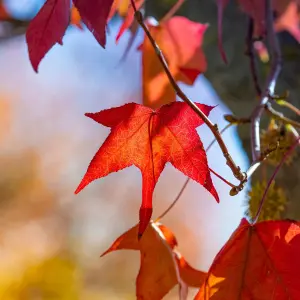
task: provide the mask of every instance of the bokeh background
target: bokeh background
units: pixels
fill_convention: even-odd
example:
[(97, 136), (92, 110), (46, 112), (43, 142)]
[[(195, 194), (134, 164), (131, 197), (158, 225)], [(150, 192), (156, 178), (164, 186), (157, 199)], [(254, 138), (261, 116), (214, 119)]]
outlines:
[[(141, 200), (141, 175), (137, 168), (131, 167), (94, 182), (78, 195), (73, 193), (85, 172), (90, 160), (109, 133), (109, 129), (102, 127), (84, 116), (84, 112), (94, 112), (133, 101), (141, 104), (141, 53), (136, 49), (142, 40), (142, 31), (138, 32), (137, 38), (125, 61), (121, 60), (130, 36), (128, 32), (115, 45), (115, 37), (122, 20), (117, 17), (111, 22), (106, 51), (99, 46), (89, 31), (70, 27), (64, 39), (64, 45), (54, 47), (40, 65), (39, 74), (35, 74), (29, 62), (24, 33), (29, 18), (35, 14), (44, 1), (33, 0), (9, 0), (4, 3), (11, 14), (19, 23), (0, 21), (0, 225), (0, 300), (26, 300), (49, 299), (54, 300), (135, 299), (135, 280), (139, 267), (139, 253), (132, 251), (118, 251), (100, 259), (99, 255), (120, 235), (138, 222), (138, 211)], [(162, 221), (175, 233), (179, 243), (179, 249), (191, 265), (202, 270), (207, 270), (216, 254), (238, 224), (246, 209), (246, 190), (235, 197), (229, 197), (229, 187), (215, 177), (212, 178), (222, 201), (218, 204), (201, 185), (190, 182), (179, 202)], [(197, 18), (203, 22), (211, 22), (206, 49), (216, 48), (212, 71), (200, 76), (193, 87), (181, 86), (192, 100), (211, 105), (218, 105), (211, 114), (212, 121), (218, 123), (221, 129), (226, 125), (222, 115), (235, 107), (241, 109), (244, 102), (237, 101), (237, 86), (241, 82), (253, 90), (250, 79), (239, 75), (242, 67), (247, 71), (244, 63), (238, 67), (231, 63), (226, 75), (217, 51), (216, 34), (216, 7), (204, 2)], [(185, 176), (168, 164), (157, 185), (154, 195), (154, 217), (158, 216), (174, 200), (185, 180)], [(245, 171), (249, 163), (248, 158), (241, 141), (234, 127), (224, 134), (224, 138), (236, 162)], [(209, 166), (233, 183), (234, 179), (226, 165), (221, 152), (216, 144), (208, 154)], [(243, 52), (243, 42), (232, 50), (226, 34), (230, 29), (224, 19), (224, 45), (231, 61), (237, 51)], [(194, 20), (200, 6), (194, 1), (188, 1), (190, 6), (184, 6), (182, 11)], [(203, 126), (198, 130), (206, 147), (213, 138), (208, 129)], [(165, 299), (178, 299), (176, 286)], [(240, 27), (236, 26), (237, 36), (241, 38)], [(190, 300), (196, 291), (190, 290)], [(230, 76), (235, 77), (228, 84)]]

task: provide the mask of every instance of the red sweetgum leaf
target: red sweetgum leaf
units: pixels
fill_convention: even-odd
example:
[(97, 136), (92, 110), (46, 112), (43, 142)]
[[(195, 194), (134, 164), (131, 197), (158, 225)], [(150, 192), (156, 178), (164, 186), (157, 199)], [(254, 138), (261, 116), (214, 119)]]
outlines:
[(26, 36), (26, 40), (28, 47), (29, 57), (34, 70), (38, 73), (38, 67), (40, 62), (49, 50), (57, 43), (62, 44), (62, 39), (69, 24), (70, 10), (70, 0), (47, 0), (36, 16), (32, 19), (27, 29)]
[(288, 31), (300, 44), (300, 30), (299, 21), (298, 5), (296, 1), (292, 1), (288, 6), (283, 14), (276, 20), (275, 25), (275, 29), (277, 32), (284, 31)]
[(94, 36), (100, 45), (104, 48), (106, 43), (106, 30), (107, 20), (114, 0), (73, 0), (74, 5), (78, 10), (80, 14), (81, 18), (83, 22), (91, 32)]
[(225, 51), (224, 52), (222, 37), (222, 32), (223, 16), (225, 5), (226, 7), (229, 1), (230, 0), (217, 0), (218, 10), (218, 45), (221, 56), (224, 62), (227, 64), (228, 62)]
[[(137, 240), (138, 229), (138, 225), (133, 227), (118, 238), (107, 251), (100, 256), (103, 256), (113, 251), (124, 249), (139, 250), (141, 254), (141, 263), (139, 273), (136, 280), (136, 293), (137, 299), (152, 300), (160, 300), (177, 284), (185, 285), (195, 287), (200, 287), (204, 281), (206, 273), (192, 268), (185, 260), (178, 251), (173, 249), (175, 237), (173, 233), (166, 227), (158, 223), (151, 222), (147, 227), (141, 240)], [(161, 229), (161, 225), (169, 233), (166, 237)]]
[[(152, 201), (153, 191), (160, 175), (164, 168), (166, 163), (169, 162), (180, 171), (205, 187), (215, 198), (219, 202), (218, 195), (212, 182), (205, 151), (196, 130), (203, 122), (185, 102), (174, 102), (155, 111), (142, 105), (131, 103), (119, 107), (101, 111), (97, 113), (89, 113), (85, 115), (103, 125), (111, 128), (111, 132), (90, 163), (86, 173), (75, 192), (77, 194), (86, 186), (94, 180), (133, 165), (139, 168), (142, 174), (142, 203), (140, 209), (140, 220), (139, 235), (141, 236), (149, 223), (152, 213)], [(213, 107), (195, 103), (208, 116)]]
[(300, 277), (299, 273), (300, 267), (299, 253), (300, 249), (300, 223), (286, 220), (280, 221), (265, 221), (251, 225), (246, 219), (242, 219), (240, 224), (231, 237), (216, 256), (205, 281), (195, 299), (197, 300), (208, 299), (220, 300), (227, 299), (262, 299), (283, 300), (300, 299), (300, 287), (299, 283)]
[[(134, 10), (132, 6), (130, 6), (127, 11), (125, 18), (122, 24), (116, 37), (116, 41), (118, 42), (120, 38), (123, 34), (132, 24), (134, 20)], [(137, 10), (139, 10), (142, 6), (143, 5), (145, 0), (135, 0)]]
[[(170, 71), (176, 81), (191, 85), (193, 84), (197, 76), (205, 71), (207, 66), (206, 60), (202, 48), (202, 43), (204, 34), (208, 26), (207, 24), (201, 24), (191, 21), (184, 17), (176, 16), (167, 21), (161, 25), (157, 26), (148, 25), (151, 34), (162, 51), (168, 63)], [(142, 51), (143, 85), (143, 104), (152, 108), (158, 108), (162, 105), (172, 102), (176, 100), (176, 94), (168, 79), (158, 58), (147, 36), (145, 34), (144, 43), (138, 48)]]

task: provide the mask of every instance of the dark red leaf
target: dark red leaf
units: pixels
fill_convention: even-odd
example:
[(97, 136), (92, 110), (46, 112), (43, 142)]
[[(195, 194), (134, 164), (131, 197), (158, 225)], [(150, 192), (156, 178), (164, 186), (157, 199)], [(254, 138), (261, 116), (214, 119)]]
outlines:
[(75, 5), (79, 12), (82, 20), (87, 27), (93, 34), (100, 45), (104, 48), (106, 43), (106, 30), (107, 20), (114, 0), (73, 0), (74, 5)]
[(222, 30), (223, 14), (225, 6), (228, 4), (229, 0), (217, 0), (218, 10), (218, 45), (221, 56), (223, 60), (226, 64), (228, 63), (225, 51), (224, 51), (222, 39)]
[(38, 72), (38, 67), (40, 62), (49, 50), (57, 43), (62, 43), (62, 39), (69, 24), (70, 12), (70, 0), (47, 0), (47, 1), (38, 13), (32, 20), (29, 25), (26, 34), (26, 39), (28, 46), (29, 57), (32, 65), (35, 71)]

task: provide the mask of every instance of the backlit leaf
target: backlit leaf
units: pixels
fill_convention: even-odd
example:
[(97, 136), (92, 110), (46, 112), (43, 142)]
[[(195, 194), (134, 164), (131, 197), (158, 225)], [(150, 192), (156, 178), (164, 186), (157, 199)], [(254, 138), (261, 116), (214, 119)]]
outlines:
[(300, 245), (300, 228), (299, 223), (291, 221), (266, 221), (251, 225), (246, 219), (242, 219), (241, 223), (229, 240), (217, 255), (209, 271), (206, 280), (194, 300), (210, 299), (217, 300), (232, 299), (251, 300), (249, 299), (262, 300), (268, 299), (277, 300), (300, 299), (299, 271), (300, 267), (299, 253)]
[[(85, 115), (101, 124), (111, 128), (111, 132), (92, 160), (84, 177), (75, 192), (77, 193), (94, 180), (133, 165), (139, 168), (142, 174), (142, 204), (140, 210), (140, 220), (139, 235), (143, 233), (149, 223), (152, 213), (152, 199), (153, 191), (160, 175), (164, 168), (166, 163), (170, 162), (173, 166), (202, 185), (219, 201), (218, 196), (211, 179), (205, 151), (196, 130), (203, 122), (185, 102), (174, 102), (155, 111), (142, 105), (131, 103), (119, 107), (101, 111), (97, 113), (89, 113)], [(207, 116), (214, 107), (200, 104), (196, 104)]]
[(124, 249), (139, 250), (141, 254), (141, 263), (139, 273), (136, 280), (136, 293), (137, 299), (152, 300), (160, 300), (177, 284), (185, 285), (195, 287), (200, 287), (204, 281), (206, 273), (193, 268), (187, 263), (182, 255), (174, 248), (177, 244), (174, 234), (165, 226), (158, 223), (151, 222), (147, 227), (141, 240), (137, 240), (138, 229), (138, 225), (133, 227), (118, 238), (107, 251), (102, 254), (102, 256), (113, 251)]
[(87, 27), (93, 34), (96, 39), (102, 47), (105, 47), (106, 41), (106, 30), (107, 20), (114, 0), (73, 0), (74, 5), (75, 5), (79, 12), (83, 22)]
[[(189, 20), (184, 17), (177, 16), (158, 26), (148, 25), (151, 34), (162, 51), (168, 63), (170, 71), (176, 81), (182, 82), (191, 86), (199, 74), (205, 72), (207, 65), (205, 57), (202, 48), (202, 43), (204, 34), (208, 26), (207, 24), (200, 24)], [(154, 108), (158, 108), (162, 105), (172, 102), (176, 100), (176, 95), (174, 90), (170, 83), (168, 78), (148, 38), (145, 36), (144, 41), (140, 48), (142, 52), (143, 84), (143, 101), (144, 105)]]

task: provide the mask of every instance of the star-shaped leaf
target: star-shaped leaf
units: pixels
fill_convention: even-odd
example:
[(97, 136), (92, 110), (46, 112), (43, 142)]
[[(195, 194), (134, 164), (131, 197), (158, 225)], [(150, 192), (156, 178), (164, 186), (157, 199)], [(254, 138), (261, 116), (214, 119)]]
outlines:
[[(143, 233), (149, 223), (152, 213), (152, 195), (157, 181), (167, 162), (171, 164), (183, 173), (201, 184), (219, 201), (218, 196), (212, 182), (205, 151), (196, 130), (203, 122), (187, 104), (182, 102), (174, 102), (155, 111), (142, 105), (131, 103), (119, 107), (101, 111), (97, 113), (89, 113), (85, 115), (101, 124), (111, 128), (111, 132), (92, 160), (83, 179), (74, 193), (77, 193), (94, 180), (133, 165), (139, 168), (142, 174), (142, 204), (140, 210), (140, 220), (139, 235)], [(196, 104), (205, 114), (209, 114), (213, 107), (200, 104)]]

